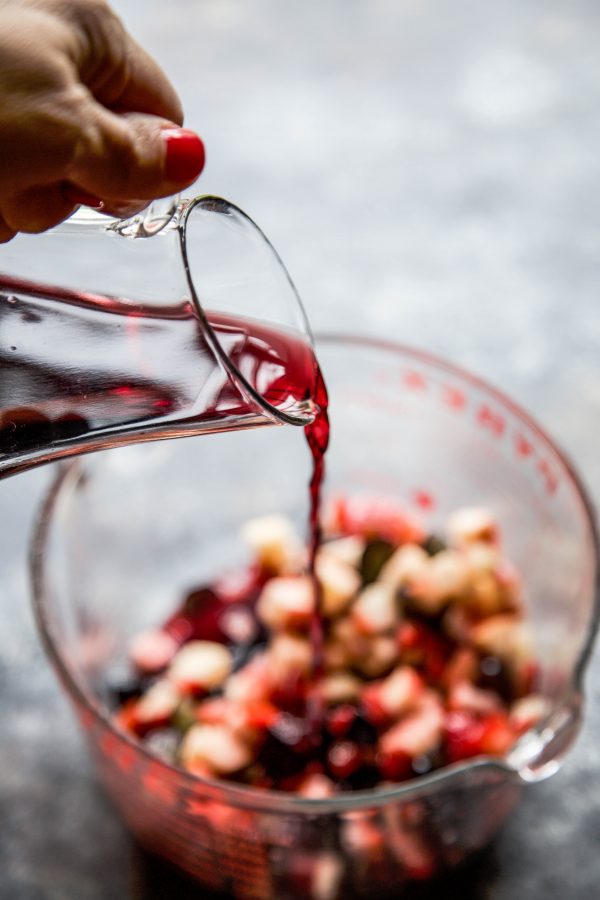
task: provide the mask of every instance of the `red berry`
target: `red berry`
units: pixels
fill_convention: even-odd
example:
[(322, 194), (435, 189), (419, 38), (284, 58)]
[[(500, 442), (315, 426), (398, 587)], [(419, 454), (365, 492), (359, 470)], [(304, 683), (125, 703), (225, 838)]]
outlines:
[(405, 621), (400, 627), (397, 634), (398, 645), (401, 652), (407, 652), (413, 650), (421, 650), (421, 632), (415, 623), (410, 621)]
[(265, 730), (269, 728), (273, 725), (279, 714), (279, 710), (272, 704), (266, 701), (264, 702), (258, 701), (248, 705), (245, 711), (247, 718), (247, 723), (250, 728), (258, 730)]
[(400, 627), (397, 633), (397, 640), (402, 661), (406, 663), (420, 668), (429, 682), (438, 683), (443, 678), (446, 666), (453, 648), (450, 642), (424, 624), (412, 621), (406, 621)]
[(305, 677), (296, 673), (290, 676), (278, 684), (274, 690), (271, 697), (272, 702), (282, 710), (297, 715), (303, 714), (306, 704), (308, 692), (308, 683)]
[(187, 597), (183, 608), (170, 619), (164, 629), (177, 640), (181, 642), (191, 639), (199, 639), (224, 643), (228, 639), (221, 626), (220, 619), (226, 604), (208, 587), (191, 592)]
[(391, 752), (379, 751), (376, 756), (376, 764), (383, 779), (390, 781), (401, 781), (409, 777), (413, 774), (411, 757), (406, 753), (399, 751)]
[(483, 724), (475, 715), (464, 712), (452, 712), (447, 715), (445, 726), (445, 750), (448, 761), (452, 763), (479, 755), (483, 752), (481, 748), (481, 743), (484, 731)]
[(359, 769), (363, 762), (363, 756), (358, 745), (349, 741), (336, 741), (329, 749), (327, 756), (327, 761), (330, 772), (337, 779), (344, 780), (350, 777)]
[(340, 738), (347, 735), (356, 718), (357, 712), (356, 707), (349, 704), (343, 704), (332, 709), (327, 713), (326, 724), (326, 729), (334, 738)]

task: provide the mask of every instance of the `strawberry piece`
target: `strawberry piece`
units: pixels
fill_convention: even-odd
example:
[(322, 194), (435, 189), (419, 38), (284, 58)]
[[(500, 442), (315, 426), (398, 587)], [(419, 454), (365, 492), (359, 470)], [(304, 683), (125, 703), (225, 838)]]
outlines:
[(271, 726), (277, 718), (279, 711), (275, 706), (266, 701), (260, 701), (250, 702), (242, 705), (224, 697), (214, 697), (202, 701), (196, 708), (196, 718), (198, 722), (205, 724), (226, 724), (231, 730), (249, 740), (253, 740)]
[(385, 679), (367, 684), (361, 694), (362, 707), (367, 718), (376, 725), (384, 726), (400, 716), (416, 705), (423, 693), (424, 687), (422, 679), (413, 669), (407, 666), (403, 666), (396, 669)]
[(376, 727), (381, 728), (386, 727), (390, 721), (390, 717), (383, 705), (381, 695), (379, 682), (364, 686), (360, 699), (362, 711), (366, 720)]
[(467, 712), (452, 712), (447, 717), (445, 725), (445, 752), (450, 763), (481, 755), (503, 755), (514, 743), (517, 735), (506, 714), (502, 712), (498, 712), (485, 716), (480, 716)]
[(395, 780), (406, 777), (407, 769), (412, 770), (412, 762), (418, 757), (425, 756), (437, 750), (443, 734), (444, 718), (443, 708), (436, 694), (432, 691), (426, 691), (423, 695), (416, 709), (382, 735), (376, 759), (377, 765), (383, 776)]
[(114, 715), (114, 719), (117, 727), (126, 732), (136, 734), (136, 724), (135, 709), (137, 701), (137, 698), (131, 698), (123, 704), (123, 705)]
[(423, 640), (422, 635), (422, 626), (413, 621), (407, 620), (400, 627), (397, 634), (397, 639), (400, 652), (408, 658), (416, 658), (421, 659), (423, 655), (424, 649), (422, 645)]
[(484, 730), (481, 743), (483, 753), (490, 755), (496, 755), (500, 756), (507, 752), (515, 742), (517, 736), (513, 728), (507, 715), (503, 712), (497, 712), (484, 718)]
[(445, 724), (445, 755), (449, 762), (453, 763), (482, 754), (481, 744), (484, 728), (482, 721), (472, 713), (464, 712), (452, 712), (447, 716)]
[(280, 711), (271, 703), (264, 701), (262, 702), (258, 701), (247, 706), (245, 710), (246, 724), (249, 729), (259, 731), (264, 731), (270, 728), (275, 723)]
[(194, 759), (186, 762), (185, 767), (187, 771), (196, 776), (202, 778), (213, 778), (215, 773), (206, 763), (198, 759)]
[(472, 648), (466, 647), (458, 647), (447, 662), (443, 675), (442, 681), (443, 685), (447, 690), (451, 690), (454, 685), (463, 682), (474, 682), (478, 676), (479, 668), (479, 659), (477, 654)]
[(242, 705), (270, 699), (273, 688), (273, 682), (271, 676), (269, 662), (266, 652), (260, 651), (253, 655), (248, 663), (228, 678), (224, 685), (224, 694), (226, 698)]
[(205, 724), (220, 724), (225, 723), (231, 719), (234, 704), (224, 697), (213, 697), (205, 700), (198, 704), (195, 711), (195, 716), (198, 722)]
[(382, 498), (375, 499), (362, 497), (337, 497), (332, 500), (325, 516), (325, 527), (328, 532), (346, 535), (358, 535), (368, 539), (378, 538), (387, 540), (394, 544), (413, 543), (420, 543), (425, 537), (422, 527), (413, 519), (391, 502)]

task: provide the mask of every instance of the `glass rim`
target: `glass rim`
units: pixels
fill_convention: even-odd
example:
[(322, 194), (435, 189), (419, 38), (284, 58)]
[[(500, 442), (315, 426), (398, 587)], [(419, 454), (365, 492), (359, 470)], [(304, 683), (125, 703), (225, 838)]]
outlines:
[(200, 319), (205, 336), (211, 348), (243, 392), (271, 418), (283, 424), (302, 426), (309, 424), (314, 419), (314, 405), (310, 400), (298, 405), (297, 412), (293, 413), (278, 408), (265, 399), (257, 389), (253, 386), (232, 361), (223, 347), (206, 314), (196, 290), (191, 266), (187, 250), (187, 233), (188, 219), (199, 205), (213, 212), (224, 213), (231, 210), (242, 219), (246, 225), (256, 232), (270, 251), (284, 276), (299, 313), (302, 326), (301, 337), (314, 352), (314, 340), (309, 321), (298, 291), (284, 263), (274, 246), (262, 230), (251, 217), (235, 204), (221, 197), (208, 194), (182, 200), (179, 206), (178, 228), (183, 265), (188, 286), (196, 312)]
[(587, 587), (593, 593), (591, 614), (584, 641), (566, 689), (554, 702), (551, 712), (524, 733), (504, 756), (483, 755), (444, 767), (400, 783), (373, 789), (343, 792), (328, 798), (302, 798), (288, 792), (256, 788), (196, 775), (157, 757), (145, 748), (136, 738), (117, 728), (107, 708), (86, 692), (72, 673), (52, 634), (52, 628), (46, 613), (44, 577), (45, 565), (45, 545), (55, 506), (65, 483), (78, 472), (78, 459), (62, 463), (44, 499), (36, 520), (30, 548), (30, 569), (33, 611), (44, 647), (68, 692), (104, 727), (151, 763), (164, 767), (170, 774), (218, 801), (255, 810), (313, 814), (342, 812), (366, 808), (379, 808), (397, 801), (430, 794), (469, 773), (487, 773), (513, 779), (520, 783), (532, 780), (522, 771), (528, 767), (519, 762), (518, 749), (533, 738), (537, 740), (537, 757), (552, 743), (557, 733), (552, 726), (558, 715), (573, 705), (571, 701), (583, 694), (583, 679), (593, 648), (600, 621), (600, 544), (594, 508), (586, 488), (571, 461), (538, 424), (514, 401), (480, 377), (427, 351), (387, 340), (335, 333), (318, 333), (316, 342), (384, 351), (419, 362), (452, 375), (481, 390), (501, 403), (536, 435), (562, 467), (580, 503), (589, 532), (586, 555), (587, 569), (583, 590)]

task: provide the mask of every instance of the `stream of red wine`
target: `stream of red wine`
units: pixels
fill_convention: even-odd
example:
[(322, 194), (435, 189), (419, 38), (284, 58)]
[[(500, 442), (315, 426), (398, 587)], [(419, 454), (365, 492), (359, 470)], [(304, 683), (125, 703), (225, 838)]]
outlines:
[[(328, 412), (328, 396), (326, 386), (320, 369), (317, 364), (316, 379), (313, 401), (317, 411), (314, 421), (305, 427), (305, 435), (312, 456), (313, 466), (309, 487), (310, 501), (309, 528), (309, 572), (312, 579), (315, 598), (315, 610), (312, 620), (310, 633), (312, 648), (313, 670), (313, 680), (317, 684), (322, 673), (324, 632), (322, 610), (321, 588), (316, 573), (316, 556), (321, 540), (321, 500), (325, 463), (325, 455), (329, 443), (330, 427)], [(315, 725), (314, 733), (320, 736), (320, 726), (322, 714), (320, 697), (314, 695), (312, 709), (308, 711)]]

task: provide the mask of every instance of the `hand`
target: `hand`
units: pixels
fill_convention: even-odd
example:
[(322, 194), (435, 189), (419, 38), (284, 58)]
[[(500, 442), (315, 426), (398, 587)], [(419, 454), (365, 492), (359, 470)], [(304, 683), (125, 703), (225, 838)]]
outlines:
[(204, 166), (204, 148), (198, 135), (180, 128), (184, 117), (177, 94), (158, 65), (132, 39), (105, 0), (0, 0), (0, 243), (9, 240), (18, 232), (41, 232), (64, 220), (80, 201), (119, 214), (128, 209), (143, 207), (149, 200), (176, 193), (195, 180)]

